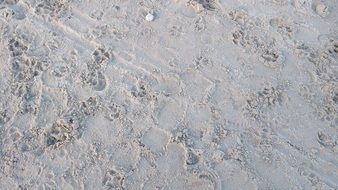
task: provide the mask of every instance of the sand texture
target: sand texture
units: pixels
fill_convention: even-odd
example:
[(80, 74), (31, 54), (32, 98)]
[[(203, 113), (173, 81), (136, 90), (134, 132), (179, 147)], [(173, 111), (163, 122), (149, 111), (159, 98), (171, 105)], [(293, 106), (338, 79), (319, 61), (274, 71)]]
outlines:
[(0, 0), (0, 190), (92, 190), (106, 189), (121, 190), (270, 190), (338, 190), (338, 0)]

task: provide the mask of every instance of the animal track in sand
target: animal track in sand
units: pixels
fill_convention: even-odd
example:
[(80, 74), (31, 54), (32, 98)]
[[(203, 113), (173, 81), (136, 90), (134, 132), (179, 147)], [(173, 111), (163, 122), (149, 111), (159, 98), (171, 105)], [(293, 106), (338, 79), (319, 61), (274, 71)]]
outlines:
[(107, 171), (102, 181), (103, 186), (109, 189), (124, 189), (123, 186), (123, 182), (125, 178), (125, 177), (122, 172), (118, 171), (114, 169), (110, 169), (112, 170)]
[(95, 116), (96, 112), (99, 111), (99, 110), (101, 106), (96, 97), (90, 97), (86, 100), (81, 102), (81, 110), (85, 115), (90, 116)]
[(218, 0), (189, 0), (187, 4), (192, 6), (196, 8), (198, 10), (199, 10), (198, 5), (202, 6), (205, 9), (211, 11), (215, 11), (217, 7), (217, 4)]
[(280, 18), (274, 18), (270, 20), (270, 25), (276, 29), (277, 29), (277, 30), (280, 34), (285, 35), (289, 37), (293, 36), (293, 35), (295, 32), (291, 24), (284, 20)]
[(40, 0), (36, 2), (35, 12), (40, 15), (47, 16), (56, 17), (60, 17), (62, 12), (68, 9), (69, 3), (72, 1), (70, 0), (62, 0), (58, 1), (50, 0)]
[[(337, 68), (338, 47), (334, 9), (336, 5), (331, 0), (265, 0), (261, 1), (239, 0), (99, 0), (0, 0), (0, 65), (0, 160), (0, 188), (43, 189), (234, 189), (337, 189), (337, 145), (338, 107)], [(147, 12), (155, 17), (146, 21)]]
[(284, 57), (281, 53), (281, 52), (273, 50), (268, 49), (264, 51), (260, 58), (260, 59), (266, 67), (274, 69), (275, 68), (282, 66), (284, 63)]
[[(93, 56), (95, 63), (97, 63), (99, 65), (104, 62), (107, 61), (112, 58), (112, 56), (108, 51), (103, 48), (99, 48), (97, 49), (93, 52)], [(98, 66), (94, 68), (96, 68), (97, 69), (101, 67), (99, 66)]]
[(206, 29), (206, 22), (204, 18), (203, 17), (199, 17), (195, 20), (194, 25), (194, 29), (198, 32), (200, 32)]
[(281, 89), (274, 87), (267, 87), (260, 91), (255, 94), (251, 94), (251, 95), (248, 99), (245, 108), (245, 112), (251, 117), (258, 120), (262, 117), (264, 117), (264, 112), (270, 107), (278, 104), (282, 105), (283, 104), (287, 101), (287, 97), (286, 96)]
[(72, 128), (74, 127), (62, 121), (56, 121), (52, 126), (50, 130), (46, 135), (46, 145), (49, 147), (53, 147), (54, 149), (59, 147), (67, 142), (68, 142), (73, 138), (72, 135), (74, 129)]
[(14, 39), (14, 38), (10, 40), (9, 39), (9, 43), (8, 45), (9, 51), (10, 51), (12, 56), (15, 57), (20, 56), (26, 53), (28, 48), (27, 45), (26, 45), (18, 39)]
[(106, 117), (110, 120), (112, 121), (117, 119), (121, 119), (126, 116), (127, 111), (126, 107), (124, 105), (120, 105), (114, 102), (113, 102), (109, 105), (108, 106), (107, 115)]
[(103, 91), (107, 86), (107, 81), (106, 77), (101, 73), (103, 72), (98, 71), (96, 72), (92, 72), (87, 78), (87, 83), (91, 85), (92, 86), (94, 90), (99, 91)]

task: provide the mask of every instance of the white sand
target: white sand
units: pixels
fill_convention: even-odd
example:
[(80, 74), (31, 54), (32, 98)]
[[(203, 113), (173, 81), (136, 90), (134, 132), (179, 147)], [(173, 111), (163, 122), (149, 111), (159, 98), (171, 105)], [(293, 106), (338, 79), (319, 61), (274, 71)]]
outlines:
[(171, 189), (175, 190), (192, 189), (277, 189), (299, 190), (308, 189), (338, 189), (338, 29), (338, 0), (0, 0), (0, 189), (132, 189)]

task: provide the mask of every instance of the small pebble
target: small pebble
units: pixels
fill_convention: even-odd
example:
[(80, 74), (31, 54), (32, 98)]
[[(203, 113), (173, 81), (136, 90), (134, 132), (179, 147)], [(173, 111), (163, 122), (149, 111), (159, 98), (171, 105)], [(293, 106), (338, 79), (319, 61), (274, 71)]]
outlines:
[(148, 13), (145, 18), (146, 20), (150, 22), (154, 20), (154, 15), (150, 13)]

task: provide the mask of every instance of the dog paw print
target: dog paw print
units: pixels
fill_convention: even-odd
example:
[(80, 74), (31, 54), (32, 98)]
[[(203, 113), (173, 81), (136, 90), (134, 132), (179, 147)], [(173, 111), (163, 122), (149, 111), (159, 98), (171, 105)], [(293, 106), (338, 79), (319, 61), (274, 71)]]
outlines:
[(30, 81), (34, 78), (39, 75), (40, 72), (38, 68), (37, 69), (38, 62), (33, 59), (29, 58), (25, 56), (19, 56), (21, 57), (17, 57), (11, 61), (12, 65), (11, 71), (12, 69), (12, 74), (15, 80), (19, 82), (26, 82)]
[(0, 108), (0, 125), (2, 125), (6, 123), (10, 120), (9, 112), (6, 110), (1, 110)]
[(123, 105), (118, 105), (118, 104), (113, 102), (110, 106), (108, 106), (107, 118), (110, 120), (114, 120), (122, 118), (125, 114), (126, 114), (127, 110)]
[(52, 72), (54, 76), (59, 77), (59, 78), (63, 77), (69, 72), (69, 68), (66, 66), (57, 66)]
[(94, 116), (99, 109), (100, 109), (100, 105), (96, 97), (89, 97), (88, 99), (82, 102), (81, 103), (81, 109), (84, 114), (88, 116)]
[(116, 27), (114, 27), (110, 30), (112, 30), (112, 34), (114, 39), (118, 41), (125, 39), (127, 36), (128, 31), (123, 30)]
[(202, 18), (204, 17), (198, 17), (196, 21), (194, 23), (194, 27), (195, 31), (200, 32), (206, 29), (206, 23), (204, 19)]
[(131, 90), (131, 95), (134, 97), (147, 100), (153, 100), (157, 101), (157, 97), (156, 94), (155, 94), (149, 90), (149, 89), (145, 84), (141, 83), (137, 84), (139, 85), (134, 86)]
[(68, 9), (68, 8), (70, 1), (71, 0), (61, 0), (57, 1), (51, 0), (44, 0), (42, 1), (40, 0), (35, 8), (35, 12), (38, 14), (43, 15), (48, 15), (52, 17), (59, 17), (61, 13), (62, 12)]
[(207, 58), (201, 55), (199, 56), (197, 56), (194, 60), (193, 67), (196, 69), (198, 69), (211, 64), (211, 61)]
[(106, 88), (107, 84), (107, 81), (105, 75), (100, 71), (93, 71), (88, 74), (84, 76), (82, 80), (86, 82), (88, 84), (96, 91), (102, 91)]
[(20, 110), (19, 110), (21, 114), (31, 114), (35, 115), (37, 114), (39, 110), (40, 104), (41, 92), (38, 86), (34, 85), (30, 85), (25, 84), (21, 85), (23, 86), (21, 100), (19, 107)]
[(92, 12), (89, 16), (94, 19), (99, 20), (101, 20), (104, 14), (103, 11), (99, 10), (96, 10)]
[(93, 53), (93, 58), (95, 63), (100, 64), (103, 62), (104, 62), (111, 58), (111, 55), (106, 49), (102, 48), (97, 48)]
[(55, 149), (55, 148), (59, 147), (67, 142), (68, 142), (73, 138), (72, 134), (74, 129), (73, 130), (73, 126), (69, 124), (62, 121), (58, 121), (53, 124), (51, 129), (50, 130), (46, 135), (46, 141), (47, 147), (51, 147)]
[(246, 103), (245, 109), (245, 113), (249, 115), (251, 117), (255, 119), (259, 119), (263, 116), (265, 111), (272, 106), (277, 105), (277, 104), (281, 105), (287, 101), (287, 97), (286, 96), (279, 88), (271, 87), (267, 87), (263, 89), (263, 90), (256, 93), (250, 95)]
[(270, 20), (270, 25), (274, 28), (282, 35), (288, 36), (290, 37), (294, 34), (294, 30), (290, 23), (289, 23), (286, 21), (280, 18), (274, 18)]
[(15, 57), (20, 56), (24, 54), (25, 54), (28, 49), (27, 45), (24, 44), (24, 43), (17, 39), (10, 39), (9, 41), (8, 48), (11, 53), (12, 56)]
[(121, 190), (124, 189), (123, 186), (123, 182), (125, 178), (125, 177), (123, 173), (113, 169), (108, 171), (107, 171), (102, 181), (102, 185), (106, 188), (111, 189)]
[(321, 131), (317, 133), (317, 140), (319, 144), (327, 148), (334, 148), (337, 144), (337, 140), (335, 140), (332, 136)]
[(251, 36), (247, 35), (248, 34), (244, 31), (239, 29), (239, 30), (234, 31), (232, 34), (233, 40), (232, 40), (234, 44), (242, 46), (243, 48), (250, 49), (253, 45), (253, 41), (255, 40), (252, 40)]
[(172, 138), (172, 142), (181, 143), (185, 146), (190, 147), (194, 146), (192, 145), (194, 144), (190, 134), (190, 131), (189, 130), (185, 128), (185, 129), (174, 131), (174, 134)]
[(172, 26), (169, 31), (169, 35), (174, 37), (178, 37), (182, 35), (183, 34), (183, 30), (181, 26)]
[(203, 7), (203, 8), (207, 10), (212, 11), (216, 10), (217, 6), (217, 0), (189, 0), (188, 3), (190, 5), (195, 6), (199, 5)]
[(248, 16), (246, 12), (243, 10), (233, 10), (229, 12), (229, 15), (230, 19), (234, 21), (240, 25), (244, 25), (247, 21), (248, 20)]
[(241, 162), (245, 161), (245, 155), (244, 150), (240, 147), (235, 147), (237, 148), (233, 148), (229, 149), (229, 158), (237, 161)]
[(131, 92), (134, 97), (141, 97), (141, 98), (146, 96), (147, 94), (146, 87), (142, 84), (141, 83), (138, 87), (134, 87), (132, 91), (133, 92)]
[(199, 162), (200, 158), (199, 157), (193, 150), (189, 149), (187, 152), (186, 159), (186, 164), (189, 165), (195, 165)]
[(260, 60), (266, 67), (271, 68), (273, 69), (278, 67), (282, 65), (284, 61), (284, 58), (281, 52), (275, 50), (267, 49), (261, 55)]
[(330, 39), (327, 45), (326, 46), (328, 53), (333, 57), (338, 57), (338, 40)]

